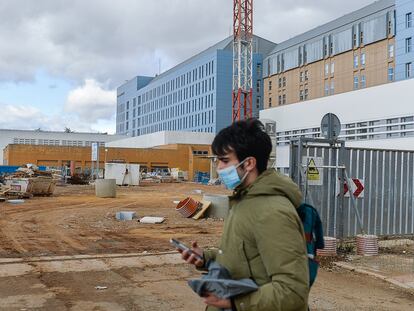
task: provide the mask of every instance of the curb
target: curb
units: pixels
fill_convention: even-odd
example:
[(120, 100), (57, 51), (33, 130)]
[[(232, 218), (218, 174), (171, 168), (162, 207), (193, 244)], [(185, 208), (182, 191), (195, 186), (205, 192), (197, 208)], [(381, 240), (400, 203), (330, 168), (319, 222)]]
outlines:
[(361, 274), (368, 275), (382, 280), (392, 284), (403, 289), (411, 291), (411, 292), (414, 291), (414, 287), (412, 286), (407, 285), (401, 282), (395, 280), (389, 277), (384, 276), (377, 273), (366, 270), (365, 269), (357, 268), (349, 264), (342, 262), (335, 262), (334, 265), (347, 270)]

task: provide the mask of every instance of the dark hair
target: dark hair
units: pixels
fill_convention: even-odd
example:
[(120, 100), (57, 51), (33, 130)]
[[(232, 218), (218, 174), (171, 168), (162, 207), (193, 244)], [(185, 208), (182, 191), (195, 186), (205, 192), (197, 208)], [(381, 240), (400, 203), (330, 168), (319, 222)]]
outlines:
[(213, 153), (218, 156), (223, 156), (228, 153), (234, 151), (237, 157), (240, 162), (249, 157), (253, 157), (256, 159), (258, 172), (260, 174), (266, 170), (272, 147), (271, 139), (264, 129), (263, 125), (259, 120), (251, 118), (243, 121), (238, 121), (220, 131), (213, 140), (212, 147)]

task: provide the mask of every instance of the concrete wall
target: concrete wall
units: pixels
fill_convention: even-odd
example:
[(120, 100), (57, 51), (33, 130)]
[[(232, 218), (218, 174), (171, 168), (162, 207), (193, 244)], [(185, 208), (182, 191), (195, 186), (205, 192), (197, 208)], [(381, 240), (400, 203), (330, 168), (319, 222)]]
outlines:
[(178, 132), (171, 132), (161, 131), (163, 132), (158, 132), (141, 136), (128, 138), (111, 142), (106, 144), (107, 147), (130, 148), (149, 148), (159, 146), (169, 145), (176, 144), (195, 144), (210, 145), (213, 140), (215, 135), (210, 133), (202, 133), (184, 132), (186, 131)]

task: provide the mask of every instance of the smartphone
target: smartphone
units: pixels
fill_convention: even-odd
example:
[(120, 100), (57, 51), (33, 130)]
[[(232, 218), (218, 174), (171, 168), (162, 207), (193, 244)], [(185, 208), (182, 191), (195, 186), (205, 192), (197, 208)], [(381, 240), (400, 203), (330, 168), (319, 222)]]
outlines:
[(172, 238), (171, 240), (170, 238), (170, 242), (174, 247), (179, 249), (183, 251), (188, 251), (189, 255), (194, 254), (195, 257), (200, 260), (203, 260), (203, 257), (199, 255), (194, 252), (187, 246), (181, 242), (177, 240)]

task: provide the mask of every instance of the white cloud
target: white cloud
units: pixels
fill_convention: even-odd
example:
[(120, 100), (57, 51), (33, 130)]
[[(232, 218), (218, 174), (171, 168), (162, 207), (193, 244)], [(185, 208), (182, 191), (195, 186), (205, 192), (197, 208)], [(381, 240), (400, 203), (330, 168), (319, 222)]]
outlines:
[(101, 84), (92, 79), (86, 79), (83, 85), (71, 91), (68, 96), (64, 109), (67, 112), (76, 114), (82, 121), (94, 123), (101, 119), (103, 120), (112, 118), (115, 113), (116, 105), (116, 91), (112, 90), (105, 90)]
[(62, 131), (67, 127), (78, 132), (107, 132), (111, 134), (115, 133), (115, 123), (113, 118), (106, 120), (100, 120), (93, 124), (87, 123), (79, 119), (79, 117), (72, 114), (68, 114), (64, 116), (60, 115), (46, 115), (38, 109), (28, 106), (4, 104), (0, 104), (0, 111), (8, 118), (0, 118), (0, 128), (5, 129), (14, 129), (31, 130), (38, 129), (56, 131)]
[[(110, 0), (39, 0), (35, 1), (16, 0), (3, 2), (0, 7), (0, 70), (0, 81), (10, 81), (31, 80), (37, 69), (42, 68), (56, 76), (68, 78), (79, 83), (90, 77), (102, 83), (108, 81), (111, 88), (117, 87), (125, 80), (137, 75), (154, 75), (157, 71), (160, 58), (163, 71), (223, 39), (231, 33), (232, 17), (232, 0), (159, 0), (155, 1), (141, 0), (121, 0), (117, 2)], [(255, 1), (254, 28), (256, 34), (272, 41), (279, 42), (335, 18), (373, 2), (373, 0), (312, 0), (279, 1), (269, 0)]]
[[(0, 10), (0, 82), (33, 81), (38, 70), (43, 70), (50, 75), (80, 86), (69, 93), (65, 103), (55, 103), (66, 112), (66, 116), (49, 116), (29, 105), (19, 106), (0, 104), (0, 108), (11, 115), (5, 120), (0, 120), (0, 127), (62, 129), (66, 126), (79, 130), (107, 129), (112, 132), (115, 125), (115, 88), (136, 75), (156, 75), (160, 61), (162, 72), (230, 35), (232, 30), (232, 0), (122, 0), (115, 2), (111, 0), (31, 0), (1, 1)], [(279, 42), (369, 4), (375, 0), (303, 0), (287, 1), (261, 0), (254, 3), (254, 33), (274, 42)]]

